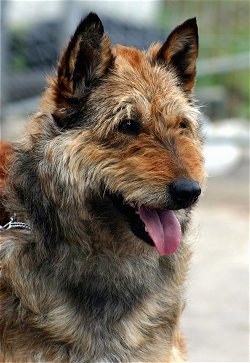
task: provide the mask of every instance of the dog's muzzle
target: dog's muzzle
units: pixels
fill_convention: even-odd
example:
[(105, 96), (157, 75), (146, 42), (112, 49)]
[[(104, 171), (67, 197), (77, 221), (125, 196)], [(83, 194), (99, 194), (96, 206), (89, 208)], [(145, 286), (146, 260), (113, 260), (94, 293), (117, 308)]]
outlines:
[(167, 190), (168, 199), (165, 207), (153, 207), (137, 202), (131, 203), (127, 203), (121, 194), (113, 193), (106, 191), (106, 196), (125, 218), (124, 219), (129, 223), (131, 230), (135, 236), (152, 246), (156, 247), (158, 253), (162, 256), (167, 256), (173, 254), (179, 247), (183, 233), (181, 223), (178, 219), (175, 211), (181, 209), (190, 208), (196, 201), (201, 193), (201, 189), (199, 185), (196, 181), (188, 179), (178, 179), (168, 185)]

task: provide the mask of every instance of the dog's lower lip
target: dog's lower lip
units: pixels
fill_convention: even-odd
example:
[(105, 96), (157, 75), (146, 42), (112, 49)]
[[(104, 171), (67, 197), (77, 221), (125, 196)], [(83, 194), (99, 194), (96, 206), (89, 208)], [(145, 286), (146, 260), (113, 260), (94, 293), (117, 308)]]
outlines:
[(161, 255), (170, 255), (176, 252), (181, 242), (182, 232), (180, 223), (173, 211), (168, 209), (151, 208), (143, 204), (137, 203), (126, 203), (121, 194), (113, 193), (108, 193), (108, 196), (117, 210), (124, 216), (126, 221), (129, 223), (131, 230), (135, 236), (150, 245), (156, 248), (157, 252)]
[(136, 237), (142, 240), (151, 246), (155, 246), (153, 241), (147, 231), (147, 229), (144, 223), (140, 218), (138, 208), (139, 208), (139, 204), (134, 202), (130, 202), (126, 203), (121, 194), (106, 192), (107, 195), (112, 202), (116, 209), (126, 217), (128, 223), (129, 223), (131, 230)]

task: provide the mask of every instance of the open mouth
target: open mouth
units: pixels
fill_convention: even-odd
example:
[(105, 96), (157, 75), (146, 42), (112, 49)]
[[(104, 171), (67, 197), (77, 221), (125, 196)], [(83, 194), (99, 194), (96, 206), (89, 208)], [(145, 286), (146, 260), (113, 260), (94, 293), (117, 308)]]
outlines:
[(108, 193), (108, 196), (111, 200), (113, 204), (126, 218), (134, 235), (148, 244), (155, 247), (160, 255), (171, 255), (177, 250), (180, 244), (182, 233), (180, 224), (175, 214), (172, 210), (156, 209), (152, 209), (145, 206), (134, 203), (126, 203), (120, 194)]

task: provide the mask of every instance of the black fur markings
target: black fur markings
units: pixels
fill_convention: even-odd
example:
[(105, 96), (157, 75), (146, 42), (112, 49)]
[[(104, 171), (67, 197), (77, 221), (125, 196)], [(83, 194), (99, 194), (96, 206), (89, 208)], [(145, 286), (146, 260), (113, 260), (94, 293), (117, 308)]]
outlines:
[(99, 52), (100, 50), (100, 46), (104, 31), (103, 25), (97, 15), (91, 12), (80, 24), (73, 38), (80, 36), (81, 40), (79, 46), (79, 50), (75, 66), (73, 80), (76, 84), (83, 79), (88, 80), (90, 75), (93, 64), (98, 63), (100, 56)]
[(182, 82), (186, 83), (192, 80), (194, 76), (193, 70), (190, 74), (187, 70), (190, 64), (190, 60), (189, 59), (186, 55), (190, 52), (192, 51), (192, 47), (193, 46), (188, 43), (186, 43), (181, 50), (174, 55), (173, 54), (172, 61), (172, 65), (173, 65), (176, 72)]
[[(196, 60), (198, 53), (198, 29), (196, 21), (196, 18), (191, 18), (186, 21), (182, 24), (174, 29), (170, 34), (165, 42), (160, 49), (157, 55), (156, 60), (160, 63), (166, 66), (174, 69), (182, 84), (187, 84), (195, 78), (196, 72), (195, 66)], [(176, 36), (179, 32), (182, 36), (178, 35)]]
[[(64, 76), (71, 80), (77, 75), (71, 73), (70, 66), (70, 60), (72, 56), (72, 53), (76, 46), (79, 41), (82, 42), (82, 47), (80, 44), (80, 50), (84, 52), (84, 47), (88, 41), (92, 46), (94, 48), (98, 48), (98, 41), (100, 42), (104, 32), (103, 26), (101, 21), (97, 15), (91, 12), (87, 17), (82, 20), (78, 26), (73, 36), (70, 41), (66, 51), (63, 58), (63, 67), (59, 67), (58, 72), (58, 76)], [(76, 72), (80, 71), (79, 62)], [(85, 66), (85, 61), (82, 65)], [(79, 53), (78, 56), (79, 59)], [(89, 62), (86, 63), (89, 64)]]
[(138, 215), (136, 213), (136, 208), (131, 207), (131, 206), (126, 203), (125, 202), (121, 194), (116, 194), (109, 192), (106, 193), (106, 194), (108, 198), (112, 201), (112, 203), (117, 210), (121, 213), (130, 226), (131, 230), (136, 237), (142, 240), (151, 246), (155, 246), (151, 238), (147, 232), (145, 230), (145, 225)]
[(132, 288), (131, 283), (123, 281), (124, 286), (122, 287), (120, 282), (119, 290), (114, 287), (111, 289), (112, 281), (105, 282), (100, 280), (100, 276), (95, 276), (94, 274), (84, 278), (86, 283), (80, 283), (79, 285), (68, 287), (65, 291), (75, 304), (77, 303), (79, 309), (84, 312), (84, 315), (93, 317), (104, 324), (108, 324), (117, 323), (120, 319), (124, 318), (132, 312), (145, 297), (146, 292), (144, 285), (142, 289), (136, 282)]
[(36, 166), (33, 158), (26, 152), (22, 154), (20, 160), (17, 159), (15, 172), (18, 177), (14, 178), (15, 181), (13, 187), (17, 198), (21, 204), (25, 206), (27, 215), (30, 220), (31, 229), (35, 228), (36, 230), (40, 231), (40, 235), (44, 238), (41, 239), (47, 249), (53, 249), (54, 242), (57, 241), (59, 236), (58, 225), (59, 224), (55, 206), (52, 205), (52, 202), (47, 199), (42, 190), (39, 179), (36, 173)]

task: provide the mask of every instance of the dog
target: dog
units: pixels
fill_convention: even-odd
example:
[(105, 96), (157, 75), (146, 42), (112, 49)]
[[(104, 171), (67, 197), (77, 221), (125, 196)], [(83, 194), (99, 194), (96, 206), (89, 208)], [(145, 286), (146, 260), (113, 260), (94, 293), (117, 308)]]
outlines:
[(191, 252), (187, 238), (191, 212), (204, 188), (205, 179), (200, 114), (193, 92), (195, 84), (198, 47), (198, 32), (195, 18), (189, 19), (172, 31), (163, 44), (155, 43), (146, 51), (120, 45), (112, 46), (101, 21), (95, 13), (90, 13), (80, 24), (61, 55), (55, 75), (49, 78), (49, 84), (42, 98), (40, 108), (27, 127), (24, 139), (14, 146), (7, 186), (7, 207), (11, 215), (16, 215), (19, 223), (1, 232), (1, 314), (0, 318), (1, 362), (82, 362), (173, 362), (186, 360), (185, 343), (179, 329), (179, 320), (185, 303), (184, 286)]
[(5, 187), (6, 180), (7, 176), (7, 164), (8, 166), (10, 156), (12, 152), (12, 148), (10, 143), (8, 143), (1, 141), (0, 144), (0, 225), (4, 225), (8, 222), (10, 217), (7, 212), (4, 205)]

